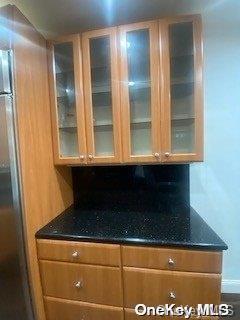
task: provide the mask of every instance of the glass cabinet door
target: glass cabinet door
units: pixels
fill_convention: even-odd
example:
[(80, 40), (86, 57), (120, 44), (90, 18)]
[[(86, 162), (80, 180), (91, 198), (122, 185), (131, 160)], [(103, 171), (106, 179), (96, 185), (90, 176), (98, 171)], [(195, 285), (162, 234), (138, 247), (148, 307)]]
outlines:
[(86, 161), (86, 147), (84, 127), (84, 110), (81, 86), (82, 82), (81, 71), (80, 44), (78, 36), (71, 36), (52, 44), (52, 77), (53, 91), (52, 98), (54, 107), (53, 110), (53, 127), (54, 133), (53, 137), (55, 146), (56, 162), (69, 164), (74, 163), (81, 163)]
[(160, 161), (160, 139), (159, 134), (160, 130), (159, 109), (160, 110), (158, 89), (159, 85), (159, 60), (158, 23), (154, 21), (149, 22), (139, 23), (120, 27), (121, 63), (121, 94), (123, 130), (123, 141), (124, 161), (131, 162), (155, 162)]
[(192, 161), (201, 160), (202, 154), (202, 97), (201, 86), (202, 72), (201, 23), (198, 17), (191, 17), (186, 19), (169, 21), (162, 23), (162, 29), (164, 40), (168, 48), (165, 54), (164, 61), (165, 69), (164, 73), (165, 77), (166, 93), (162, 108), (166, 108), (162, 111), (164, 125), (163, 129), (167, 134), (166, 140), (163, 141), (164, 161)]
[(88, 163), (103, 163), (120, 162), (121, 153), (120, 130), (120, 108), (119, 85), (117, 58), (117, 42), (116, 27), (84, 33), (83, 35), (84, 81), (85, 106), (86, 118), (87, 145), (88, 149)]

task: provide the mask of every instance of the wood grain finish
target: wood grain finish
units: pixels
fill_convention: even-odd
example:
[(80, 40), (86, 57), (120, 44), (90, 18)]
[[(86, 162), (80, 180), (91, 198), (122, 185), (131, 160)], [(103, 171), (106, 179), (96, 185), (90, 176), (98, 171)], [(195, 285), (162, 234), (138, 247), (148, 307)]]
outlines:
[[(168, 303), (174, 303), (177, 305), (188, 305), (195, 306), (199, 303), (209, 303), (218, 304), (220, 303), (221, 281), (221, 275), (193, 273), (188, 272), (186, 273), (174, 271), (164, 271), (144, 269), (140, 269), (128, 267), (123, 267), (124, 291), (124, 305), (128, 308), (134, 308), (140, 301), (146, 305), (151, 306)], [(176, 298), (171, 300), (170, 296), (171, 292), (175, 294)]]
[[(60, 37), (48, 43), (48, 52), (49, 74), (50, 93), (51, 105), (52, 129), (53, 144), (54, 154), (54, 160), (55, 164), (83, 164), (87, 162), (86, 155), (86, 145), (85, 122), (84, 104), (83, 93), (82, 63), (81, 43), (80, 42), (79, 35), (70, 35), (68, 36)], [(54, 60), (54, 45), (63, 43), (71, 43), (73, 47), (74, 80), (75, 90), (75, 99), (76, 109), (77, 127), (78, 147), (79, 155), (78, 157), (60, 156), (60, 148), (58, 120), (57, 100), (56, 87), (55, 63)]]
[[(114, 163), (120, 163), (122, 151), (121, 142), (120, 98), (119, 85), (119, 77), (117, 47), (117, 28), (115, 27), (86, 32), (82, 34), (82, 42), (84, 61), (83, 67), (84, 73), (84, 92), (85, 102), (86, 124), (88, 154), (92, 156), (92, 159), (88, 158), (88, 163), (91, 164), (105, 163), (109, 164)], [(113, 156), (96, 155), (95, 149), (96, 151), (95, 145), (96, 141), (94, 140), (93, 111), (92, 93), (91, 72), (90, 49), (90, 41), (95, 38), (99, 38), (101, 37), (109, 37), (110, 43), (111, 86), (112, 120), (113, 118), (113, 143), (114, 147)]]
[[(153, 316), (155, 315), (149, 316), (139, 316), (135, 314), (135, 310), (133, 309), (127, 309), (126, 307), (124, 314), (125, 317), (123, 318), (126, 320), (140, 320), (138, 319), (147, 320), (155, 320), (159, 318), (159, 319), (168, 320), (184, 320), (186, 319), (185, 317), (175, 316), (177, 317), (165, 316)], [(201, 317), (202, 316), (195, 317), (193, 315), (190, 319), (195, 320), (193, 319), (204, 320), (216, 320), (219, 318), (217, 317), (205, 317), (207, 316)]]
[[(183, 271), (210, 273), (221, 273), (222, 267), (222, 253), (218, 252), (195, 251), (186, 249), (184, 249), (154, 248), (139, 247), (123, 246), (122, 253), (123, 265), (126, 266), (144, 268)], [(170, 258), (172, 261), (168, 262)]]
[(15, 88), (16, 114), (21, 183), (24, 229), (30, 281), (35, 308), (36, 316), (39, 320), (45, 319), (43, 302), (38, 263), (35, 236), (36, 231), (38, 230), (65, 209), (72, 204), (73, 200), (71, 176), (71, 172), (69, 168), (63, 168), (55, 169), (53, 162), (53, 156), (51, 132), (50, 110), (48, 80), (46, 41), (34, 28), (15, 6), (13, 11), (13, 31), (14, 74)]
[(66, 241), (44, 240), (38, 240), (37, 243), (38, 251), (38, 255), (39, 259), (46, 260), (53, 260), (77, 263), (94, 264), (112, 266), (120, 266), (120, 245), (103, 244), (99, 244), (79, 242)]
[[(202, 25), (201, 16), (196, 15), (184, 16), (162, 19), (161, 19), (159, 23), (160, 48), (161, 54), (161, 61), (160, 63), (162, 72), (163, 84), (164, 84), (161, 88), (161, 132), (162, 142), (163, 162), (180, 162), (203, 161), (203, 73), (203, 50)], [(177, 154), (171, 153), (171, 116), (170, 71), (169, 37), (169, 27), (170, 25), (183, 22), (192, 22), (193, 24), (194, 59), (194, 102), (195, 124), (195, 153)], [(166, 153), (170, 153), (166, 158), (165, 153)]]
[[(46, 260), (40, 260), (42, 283), (45, 299), (46, 312), (50, 315), (50, 320), (66, 315), (70, 318), (86, 314), (87, 319), (93, 317), (107, 317), (122, 317), (122, 309), (107, 309), (106, 306), (125, 307), (125, 319), (130, 320), (137, 319), (133, 309), (137, 303), (143, 303), (147, 306), (155, 306), (166, 303), (170, 304), (195, 306), (199, 303), (208, 303), (219, 304), (221, 288), (221, 264), (222, 254), (218, 252), (210, 252), (179, 249), (124, 246), (52, 240), (38, 240), (39, 258), (56, 260), (73, 261), (75, 263), (57, 262)], [(118, 267), (95, 266), (94, 263), (115, 263)], [(169, 257), (175, 262), (174, 267), (169, 267)], [(78, 252), (79, 256), (72, 258), (72, 252)], [(110, 258), (107, 257), (107, 252), (112, 252)], [(98, 305), (94, 306), (93, 303), (106, 305), (104, 306)], [(87, 306), (83, 306), (82, 302), (87, 302)], [(205, 320), (209, 320), (212, 318), (204, 317)], [(163, 319), (171, 319), (171, 317), (164, 317)], [(80, 288), (75, 287), (78, 282)], [(171, 297), (171, 292), (176, 297)], [(119, 254), (121, 249), (121, 259)]]
[(118, 307), (112, 307), (101, 305), (72, 301), (49, 297), (44, 298), (45, 303), (45, 307), (47, 316), (47, 320), (79, 320), (83, 319), (90, 320), (123, 320), (123, 309)]
[[(202, 26), (201, 17), (197, 14), (131, 24), (86, 32), (81, 35), (67, 36), (53, 41), (50, 46), (49, 63), (51, 92), (53, 128), (53, 139), (55, 164), (84, 165), (105, 164), (134, 163), (138, 164), (171, 163), (183, 163), (203, 160), (203, 59)], [(195, 140), (195, 150), (190, 153), (173, 153), (171, 143), (171, 101), (170, 56), (169, 25), (191, 21), (193, 26), (194, 58), (194, 108), (195, 128), (194, 132)], [(151, 142), (152, 150), (148, 154), (132, 155), (131, 136), (131, 117), (129, 89), (128, 61), (126, 41), (128, 32), (149, 29), (150, 42), (150, 76), (151, 92), (150, 96), (151, 107)], [(82, 157), (59, 157), (59, 136), (57, 122), (55, 81), (53, 57), (53, 43), (61, 43), (64, 42), (72, 42), (74, 49), (74, 63), (78, 130), (79, 152)], [(94, 130), (93, 105), (91, 76), (90, 40), (109, 36), (110, 42), (111, 76), (111, 91), (113, 118), (113, 140), (114, 150), (113, 155), (96, 154), (96, 144)], [(80, 39), (82, 39), (82, 52), (81, 50)], [(82, 66), (83, 64), (83, 77), (82, 74)], [(82, 56), (84, 60), (82, 64)]]
[[(160, 83), (159, 70), (159, 49), (158, 45), (159, 41), (158, 36), (158, 21), (147, 21), (149, 22), (144, 22), (127, 25), (119, 27), (120, 46), (120, 50), (121, 90), (121, 103), (122, 125), (123, 158), (124, 162), (145, 163), (145, 162), (152, 163), (160, 162), (161, 157), (156, 158), (153, 154), (161, 152), (160, 135), (160, 104), (159, 97), (160, 93), (159, 90)], [(150, 72), (151, 94), (151, 132), (152, 154), (146, 155), (132, 155), (131, 146), (130, 117), (129, 85), (128, 87), (129, 80), (128, 73), (127, 50), (126, 40), (127, 32), (135, 31), (145, 29), (149, 30), (150, 42)]]
[[(121, 272), (119, 268), (88, 265), (73, 264), (61, 262), (56, 262), (40, 260), (40, 265), (44, 295), (66, 299), (109, 305), (116, 306), (123, 306), (122, 297), (122, 291)], [(80, 288), (77, 288), (76, 285), (79, 281)]]

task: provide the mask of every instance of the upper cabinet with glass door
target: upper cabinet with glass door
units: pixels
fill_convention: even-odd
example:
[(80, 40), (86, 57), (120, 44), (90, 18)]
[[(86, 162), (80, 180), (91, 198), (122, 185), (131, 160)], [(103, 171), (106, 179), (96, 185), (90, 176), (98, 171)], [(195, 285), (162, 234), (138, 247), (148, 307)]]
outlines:
[(52, 105), (53, 133), (53, 141), (56, 164), (81, 165), (128, 163), (183, 163), (203, 160), (203, 108), (202, 85), (202, 29), (200, 16), (196, 15), (150, 21), (86, 32), (81, 35), (68, 36), (51, 43), (50, 58), (50, 77)]
[(118, 67), (117, 44), (117, 28), (106, 28), (108, 29), (99, 30), (83, 33), (82, 38), (84, 62), (83, 66), (84, 74), (84, 92), (85, 102), (86, 124), (88, 159), (88, 163), (114, 163), (121, 162), (120, 115), (120, 105), (119, 82)]
[(178, 162), (201, 161), (202, 157), (203, 138), (202, 127), (202, 49), (201, 26), (201, 19), (197, 16), (190, 16), (188, 17), (168, 19), (160, 21), (160, 35), (163, 53), (162, 58), (163, 73), (165, 86), (161, 108), (162, 130), (163, 161), (170, 162)]
[(56, 164), (65, 164), (86, 163), (86, 147), (85, 130), (84, 109), (82, 89), (81, 57), (79, 36), (75, 35), (62, 38), (56, 41), (50, 42), (50, 77), (51, 95), (53, 130), (54, 159)]
[(119, 27), (120, 33), (120, 37), (121, 55), (120, 59), (121, 67), (121, 96), (122, 128), (124, 162), (138, 162), (142, 163), (149, 162), (158, 162), (161, 160), (160, 149), (160, 124), (159, 85), (159, 56), (158, 21), (151, 21), (149, 22), (138, 23)]

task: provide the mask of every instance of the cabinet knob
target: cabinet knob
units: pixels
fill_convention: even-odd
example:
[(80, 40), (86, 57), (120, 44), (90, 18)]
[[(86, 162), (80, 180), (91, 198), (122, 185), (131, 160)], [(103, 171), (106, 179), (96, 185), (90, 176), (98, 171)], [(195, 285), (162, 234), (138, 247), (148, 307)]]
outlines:
[(82, 281), (78, 281), (74, 284), (77, 289), (79, 289), (83, 288), (83, 282)]
[(93, 155), (91, 154), (89, 154), (88, 157), (91, 161), (93, 159)]
[(154, 156), (157, 158), (161, 157), (160, 156), (160, 154), (158, 153), (154, 153)]
[(84, 160), (85, 156), (84, 155), (80, 155), (80, 159), (83, 160)]
[(77, 258), (79, 255), (78, 251), (74, 251), (72, 254), (73, 259), (74, 258)]
[(171, 258), (169, 258), (168, 263), (170, 267), (171, 265), (171, 267), (175, 265), (175, 263), (173, 259)]
[(169, 152), (165, 152), (164, 156), (165, 154), (165, 157), (169, 157), (170, 155), (170, 153)]
[(176, 294), (174, 292), (170, 292), (169, 295), (170, 299), (171, 299), (175, 300), (176, 298)]

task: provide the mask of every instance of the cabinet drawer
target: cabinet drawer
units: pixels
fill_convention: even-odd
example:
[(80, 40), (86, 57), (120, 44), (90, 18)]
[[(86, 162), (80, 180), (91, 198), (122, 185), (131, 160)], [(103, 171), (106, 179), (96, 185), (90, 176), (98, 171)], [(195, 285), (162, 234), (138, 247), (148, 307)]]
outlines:
[(49, 297), (44, 298), (47, 320), (82, 320), (80, 319), (93, 320), (99, 319), (104, 320), (123, 320), (123, 309), (116, 307), (110, 307), (106, 306), (74, 301), (58, 299)]
[[(125, 316), (125, 320), (155, 320), (159, 318), (159, 319), (166, 320), (186, 320), (186, 318), (177, 316), (178, 317), (164, 316), (140, 316), (136, 315), (134, 310), (132, 309), (125, 309), (125, 313), (124, 311)], [(218, 320), (218, 317), (192, 317), (189, 319), (195, 320), (193, 319), (200, 320)]]
[(75, 264), (62, 262), (40, 261), (40, 267), (43, 291), (45, 296), (55, 297), (72, 300), (77, 300), (87, 302), (103, 304), (115, 306), (122, 306), (122, 296), (121, 273), (120, 268), (99, 266)]
[(196, 251), (180, 249), (157, 248), (135, 247), (127, 246), (123, 246), (123, 265), (126, 266), (145, 268), (159, 269), (168, 270), (189, 271), (193, 272), (214, 273), (221, 273), (222, 261), (222, 253), (218, 252), (214, 252)]
[(207, 303), (220, 304), (221, 275), (209, 274), (187, 273), (172, 271), (164, 271), (130, 268), (124, 267), (124, 285), (125, 307), (134, 309), (137, 304), (141, 302), (148, 306), (154, 306), (167, 303), (174, 303), (177, 305), (187, 305), (194, 306), (200, 303)]
[(118, 245), (89, 243), (79, 242), (64, 241), (46, 240), (37, 240), (38, 254), (38, 258), (44, 260), (51, 260), (71, 262), (79, 263), (94, 264), (114, 266), (120, 266), (120, 246)]

